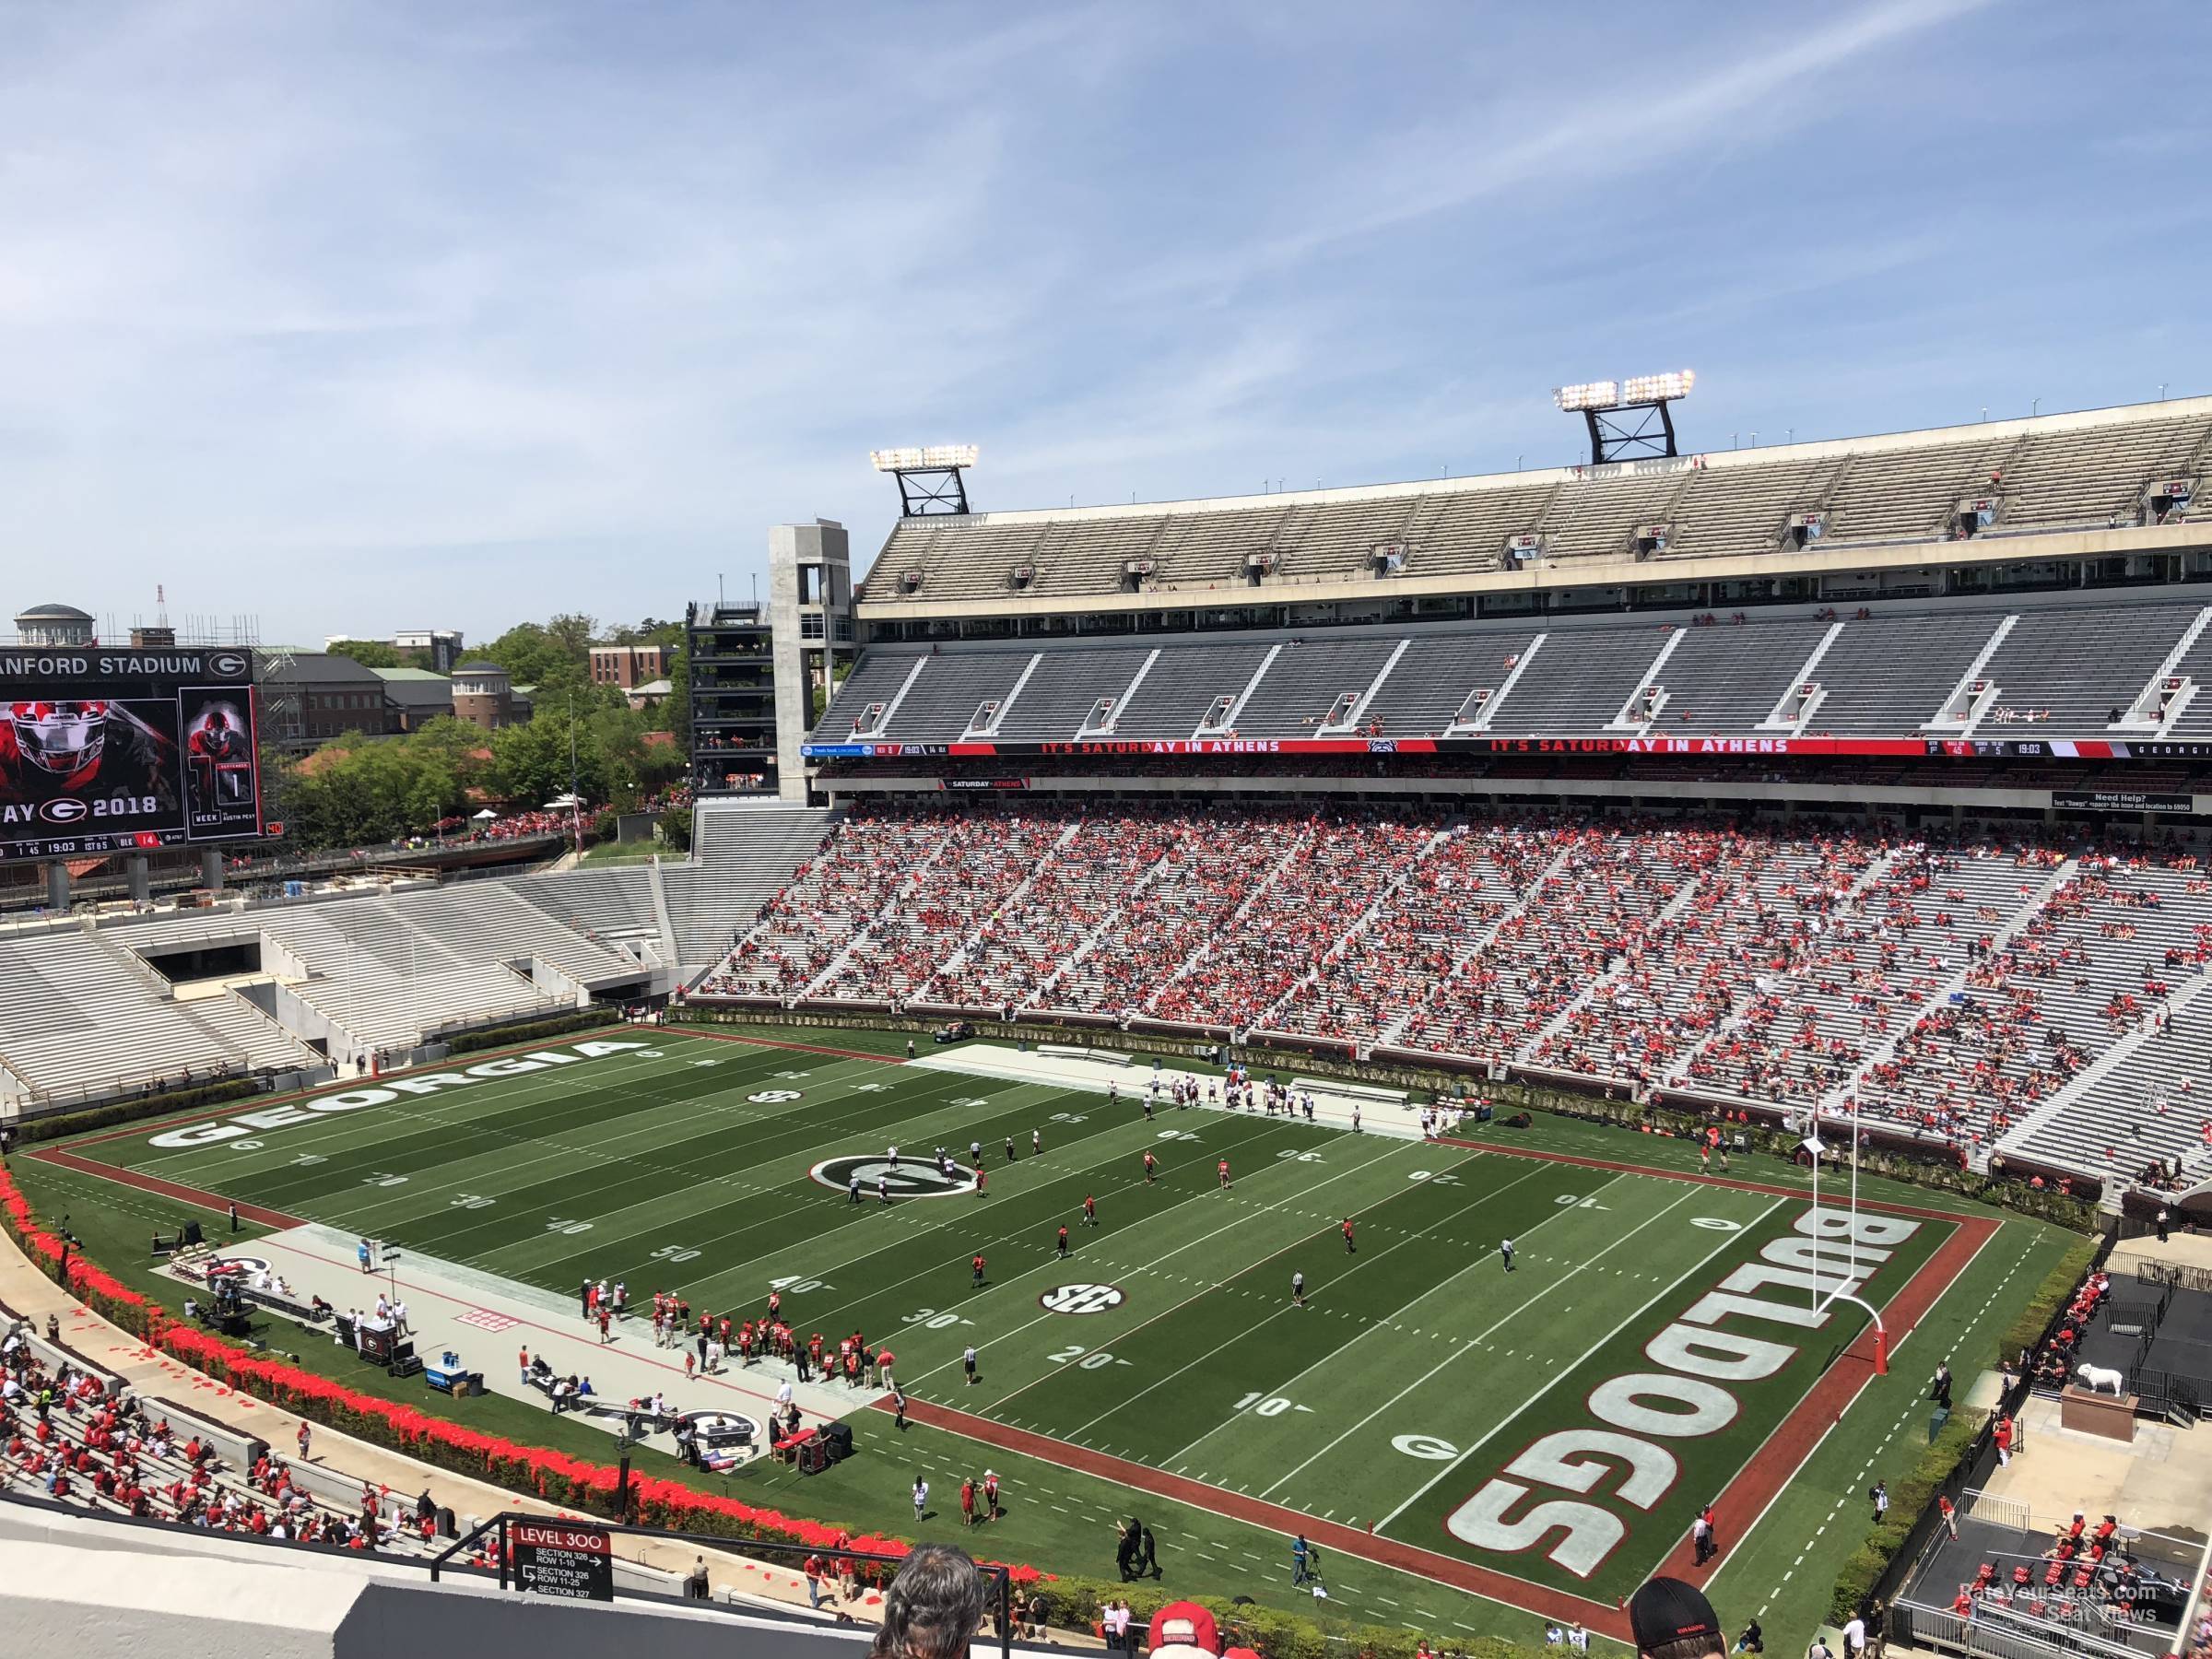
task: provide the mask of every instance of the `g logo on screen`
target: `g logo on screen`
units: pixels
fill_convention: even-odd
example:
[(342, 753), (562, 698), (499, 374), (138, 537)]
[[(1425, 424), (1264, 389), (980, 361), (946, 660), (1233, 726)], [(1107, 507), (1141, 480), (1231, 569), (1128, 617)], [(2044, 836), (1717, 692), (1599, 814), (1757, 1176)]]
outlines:
[(953, 1177), (946, 1178), (928, 1159), (903, 1159), (895, 1168), (881, 1155), (839, 1157), (815, 1164), (808, 1172), (814, 1181), (841, 1193), (846, 1192), (855, 1174), (865, 1196), (876, 1198), (879, 1187), (892, 1200), (942, 1197), (972, 1192), (976, 1186), (974, 1173), (955, 1162)]
[(81, 820), (88, 810), (84, 801), (69, 797), (62, 797), (42, 804), (40, 808), (41, 815), (50, 821), (57, 823), (70, 823)]
[(244, 676), (247, 668), (246, 659), (239, 653), (225, 652), (214, 653), (207, 659), (210, 671), (216, 675), (226, 677), (236, 677)]

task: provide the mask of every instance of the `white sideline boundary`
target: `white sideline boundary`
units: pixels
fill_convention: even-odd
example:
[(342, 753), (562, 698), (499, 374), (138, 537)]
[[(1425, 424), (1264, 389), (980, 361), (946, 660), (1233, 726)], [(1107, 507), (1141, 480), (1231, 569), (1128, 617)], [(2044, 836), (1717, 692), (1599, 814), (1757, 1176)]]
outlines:
[[(1154, 1077), (1159, 1080), (1163, 1099), (1155, 1111), (1167, 1113), (1175, 1108), (1164, 1099), (1173, 1082), (1188, 1079), (1199, 1083), (1203, 1107), (1205, 1085), (1213, 1084), (1218, 1095), (1222, 1080), (1218, 1074), (1187, 1071), (1161, 1062), (1152, 1067), (1120, 1057), (1111, 1061), (1066, 1056), (1066, 1053), (1024, 1052), (993, 1043), (969, 1043), (948, 1053), (917, 1056), (908, 1065), (1107, 1095), (1112, 1088), (1134, 1107), (1145, 1098)], [(1316, 1124), (1349, 1130), (1355, 1110), (1359, 1111), (1360, 1132), (1398, 1138), (1419, 1140), (1418, 1109), (1401, 1095), (1394, 1100), (1326, 1092), (1322, 1079), (1312, 1079)]]
[[(682, 1347), (656, 1348), (653, 1343), (650, 1290), (634, 1290), (629, 1317), (613, 1325), (614, 1341), (605, 1344), (581, 1316), (580, 1299), (416, 1252), (402, 1239), (394, 1242), (397, 1259), (387, 1265), (380, 1252), (373, 1272), (360, 1273), (355, 1256), (358, 1235), (324, 1224), (309, 1223), (271, 1232), (216, 1253), (267, 1259), (303, 1299), (319, 1293), (340, 1311), (371, 1306), (378, 1293), (394, 1287), (408, 1305), (415, 1351), (429, 1363), (449, 1349), (484, 1375), (488, 1392), (551, 1410), (547, 1396), (518, 1382), (517, 1348), (526, 1347), (561, 1375), (591, 1375), (600, 1401), (612, 1404), (662, 1391), (677, 1412), (721, 1409), (766, 1424), (779, 1382), (794, 1381), (795, 1400), (809, 1423), (837, 1420), (889, 1395), (881, 1387), (796, 1382), (794, 1367), (768, 1359), (742, 1367), (733, 1356), (720, 1373), (685, 1378)], [(281, 1332), (276, 1348), (335, 1343), (334, 1330), (302, 1325), (274, 1314)], [(577, 1420), (614, 1434), (616, 1419), (579, 1415)], [(656, 1432), (648, 1442), (665, 1450), (671, 1442)]]

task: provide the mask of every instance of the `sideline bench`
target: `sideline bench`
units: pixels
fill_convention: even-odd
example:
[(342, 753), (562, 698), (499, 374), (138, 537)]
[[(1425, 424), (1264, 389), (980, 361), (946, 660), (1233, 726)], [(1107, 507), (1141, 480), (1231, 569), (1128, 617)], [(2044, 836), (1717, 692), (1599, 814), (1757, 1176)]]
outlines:
[(1086, 1061), (1126, 1067), (1134, 1064), (1135, 1056), (1124, 1051), (1110, 1049), (1098, 1049), (1059, 1044), (1040, 1044), (1036, 1051), (1040, 1056), (1056, 1059)]
[(1406, 1091), (1330, 1079), (1312, 1078), (1299, 1077), (1292, 1079), (1293, 1090), (1312, 1093), (1317, 1098), (1331, 1097), (1405, 1106), (1409, 1099)]

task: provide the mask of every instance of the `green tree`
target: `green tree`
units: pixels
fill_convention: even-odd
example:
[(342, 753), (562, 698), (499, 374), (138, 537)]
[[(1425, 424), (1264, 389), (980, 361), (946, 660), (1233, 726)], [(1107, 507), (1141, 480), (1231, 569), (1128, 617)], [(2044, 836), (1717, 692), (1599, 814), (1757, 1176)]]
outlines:
[(394, 668), (406, 665), (406, 658), (399, 650), (385, 642), (371, 641), (337, 641), (329, 647), (330, 654), (347, 657), (368, 668)]
[[(541, 706), (533, 720), (496, 731), (491, 741), (497, 793), (525, 811), (569, 792), (571, 776), (571, 727), (568, 709)], [(574, 726), (573, 774), (577, 790), (587, 801), (603, 802), (609, 797), (602, 749), (592, 740), (589, 712), (580, 708)]]
[(469, 788), (488, 774), (480, 732), (448, 716), (433, 720), (414, 735), (377, 739), (356, 734), (335, 738), (307, 759), (280, 767), (273, 795), (277, 806), (271, 812), (300, 846), (311, 848), (368, 844), (429, 832), (440, 820), (462, 815), (469, 806)]
[(558, 613), (549, 619), (544, 629), (550, 640), (581, 663), (586, 661), (589, 647), (597, 634), (599, 625), (594, 618), (583, 613)]

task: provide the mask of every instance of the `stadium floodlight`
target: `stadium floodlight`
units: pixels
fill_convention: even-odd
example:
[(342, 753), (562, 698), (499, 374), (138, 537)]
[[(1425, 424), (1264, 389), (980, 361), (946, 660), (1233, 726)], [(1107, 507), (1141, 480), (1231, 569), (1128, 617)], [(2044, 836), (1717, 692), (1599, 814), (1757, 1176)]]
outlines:
[(1615, 406), (1620, 401), (1618, 382), (1607, 380), (1562, 386), (1554, 389), (1555, 405), (1562, 411), (1575, 411)]
[(979, 450), (975, 444), (942, 444), (871, 450), (870, 462), (878, 472), (892, 474), (898, 478), (904, 517), (946, 513), (964, 514), (970, 511), (963, 470), (977, 464)]
[(1695, 382), (1694, 371), (1684, 370), (1630, 377), (1623, 381), (1596, 381), (1554, 388), (1553, 396), (1559, 410), (1581, 415), (1589, 432), (1592, 465), (1606, 465), (1634, 459), (1677, 459), (1678, 453), (1670, 404), (1688, 394)]
[(1686, 370), (1657, 374), (1630, 377), (1621, 386), (1621, 401), (1630, 404), (1655, 402), (1680, 398), (1688, 394), (1695, 382), (1694, 371)]
[(975, 444), (946, 444), (926, 446), (911, 446), (870, 451), (871, 465), (879, 472), (892, 472), (966, 467), (976, 465), (980, 450)]

